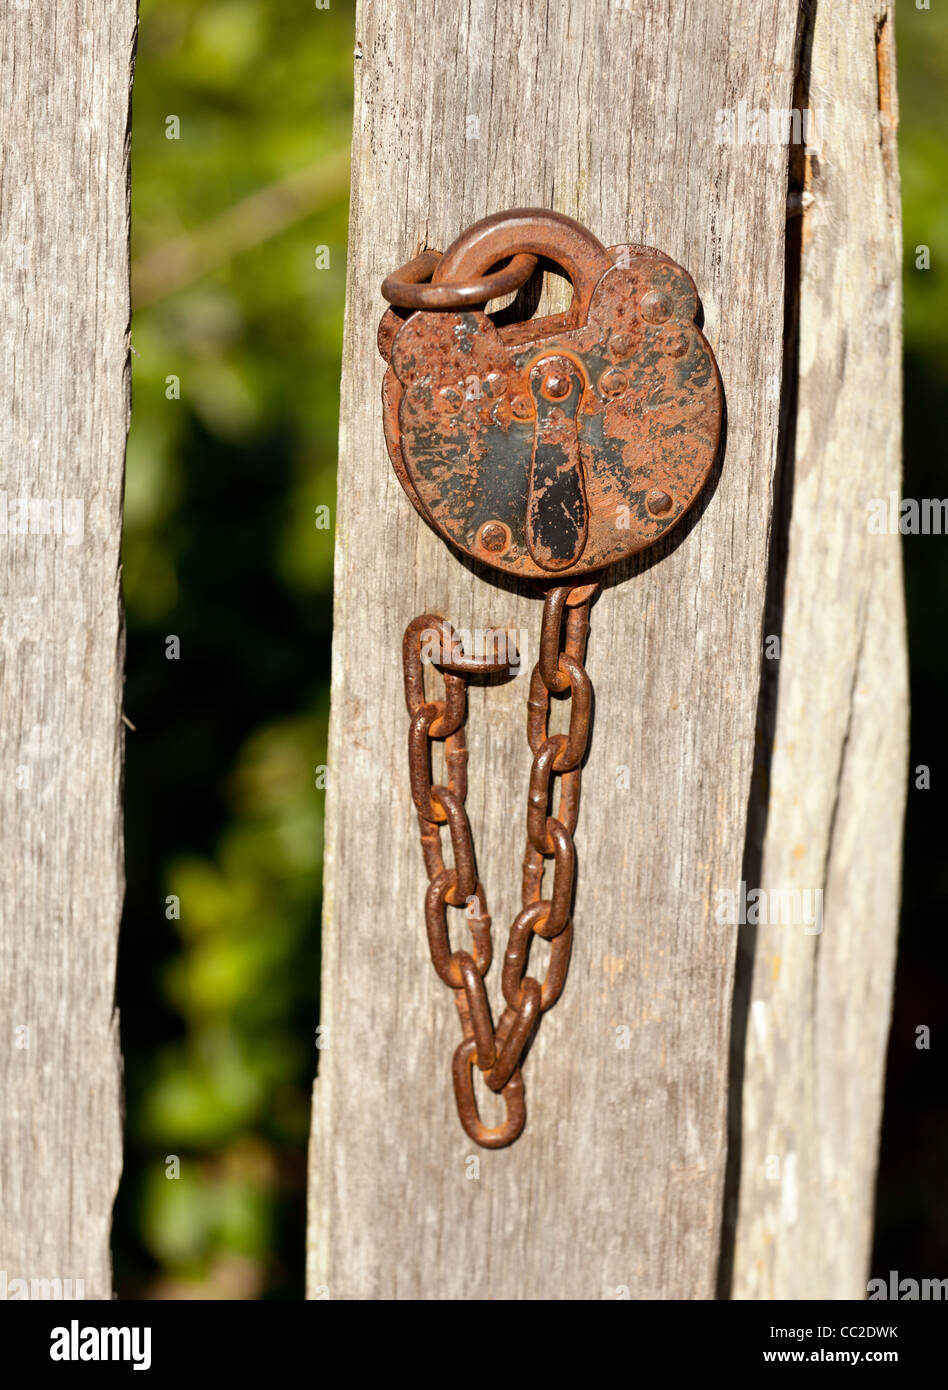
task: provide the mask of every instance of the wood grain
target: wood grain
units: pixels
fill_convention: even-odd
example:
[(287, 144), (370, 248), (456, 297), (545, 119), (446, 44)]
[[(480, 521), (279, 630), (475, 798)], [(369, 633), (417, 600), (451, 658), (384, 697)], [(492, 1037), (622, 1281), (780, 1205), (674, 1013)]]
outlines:
[[(3, 826), (3, 871), (0, 889), (0, 1260), (9, 1297), (24, 1295), (12, 1280), (81, 1280), (86, 1298), (110, 1297), (109, 1223), (121, 1165), (120, 1063), (114, 993), (117, 938), (123, 890), (120, 806), (123, 630), (118, 592), (123, 463), (129, 411), (128, 182), (129, 99), (136, 18), (135, 0), (32, 0), (5, 6), (0, 24), (3, 252), (0, 321), (0, 566), (0, 822)], [(33, 531), (20, 532), (21, 498), (33, 501)]]
[[(342, 399), (322, 1006), (328, 1045), (320, 1054), (311, 1154), (310, 1295), (343, 1298), (708, 1298), (716, 1288), (726, 1151), (728, 1051), (737, 928), (714, 921), (715, 892), (740, 880), (752, 762), (781, 386), (787, 145), (721, 145), (715, 135), (718, 109), (790, 107), (797, 16), (795, 3), (685, 6), (653, 0), (633, 5), (364, 0), (358, 13), (350, 255)], [(525, 1134), (509, 1151), (477, 1152), (456, 1122), (449, 1070), (459, 1030), (453, 1002), (428, 963), (422, 923), (424, 877), (406, 771), (407, 720), (400, 691), (400, 634), (416, 613), (439, 609), (460, 627), (512, 626), (529, 634), (534, 659), (540, 607), (535, 597), (465, 568), (416, 517), (396, 481), (383, 444), (378, 394), (383, 368), (375, 347), (380, 280), (422, 243), (443, 248), (465, 225), (494, 210), (533, 204), (575, 215), (608, 244), (638, 240), (664, 249), (695, 276), (728, 400), (728, 445), (721, 480), (692, 526), (659, 562), (618, 571), (593, 610), (588, 666), (596, 691), (595, 727), (583, 787), (574, 954), (563, 998), (545, 1020), (524, 1070), (529, 1114)], [(525, 678), (471, 694), (469, 810), (499, 948), (516, 907), (530, 756), (524, 734)], [(630, 1049), (616, 1047), (620, 1026), (630, 1029)], [(499, 991), (496, 966), (487, 979), (495, 1002)]]
[(756, 933), (745, 1049), (740, 1197), (733, 1293), (742, 1298), (866, 1298), (873, 1198), (898, 915), (901, 831), (907, 776), (907, 692), (900, 536), (869, 533), (870, 502), (901, 488), (901, 236), (895, 138), (897, 117), (891, 7), (860, 0), (845, 9), (819, 4), (805, 39), (809, 100), (823, 130), (819, 154), (808, 162), (800, 264), (797, 410), (788, 459), (786, 569), (781, 658), (774, 666), (775, 723), (759, 883), (791, 889), (823, 889), (823, 932), (762, 925)]

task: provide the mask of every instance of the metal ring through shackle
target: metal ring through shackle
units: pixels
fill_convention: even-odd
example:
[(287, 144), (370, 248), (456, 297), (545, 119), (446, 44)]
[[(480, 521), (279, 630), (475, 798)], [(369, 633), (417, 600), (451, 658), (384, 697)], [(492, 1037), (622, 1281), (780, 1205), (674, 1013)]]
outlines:
[[(479, 305), (489, 300), (517, 290), (529, 279), (536, 267), (537, 257), (530, 254), (516, 254), (508, 265), (497, 271), (464, 282), (428, 283), (437, 272), (443, 257), (436, 251), (426, 251), (386, 277), (381, 286), (381, 294), (393, 306), (410, 309), (447, 310)], [(506, 257), (502, 253), (491, 264)]]

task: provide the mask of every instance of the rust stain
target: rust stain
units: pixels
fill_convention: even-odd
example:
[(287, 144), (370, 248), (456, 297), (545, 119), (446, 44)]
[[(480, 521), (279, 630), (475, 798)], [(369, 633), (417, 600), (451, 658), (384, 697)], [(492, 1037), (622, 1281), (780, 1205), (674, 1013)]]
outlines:
[(888, 9), (875, 22), (875, 47), (877, 86), (877, 101), (879, 125), (879, 143), (886, 175), (890, 178), (897, 177), (896, 139), (898, 123), (897, 92), (895, 78), (894, 34)]
[(877, 104), (879, 112), (888, 119), (891, 115), (892, 105), (892, 45), (891, 34), (887, 11), (875, 23), (875, 48), (877, 83)]

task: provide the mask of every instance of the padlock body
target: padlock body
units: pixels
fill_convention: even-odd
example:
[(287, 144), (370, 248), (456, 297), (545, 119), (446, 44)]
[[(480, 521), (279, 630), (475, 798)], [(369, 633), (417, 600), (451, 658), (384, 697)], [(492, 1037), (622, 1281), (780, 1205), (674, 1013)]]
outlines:
[(715, 462), (721, 431), (722, 388), (711, 348), (696, 325), (697, 295), (688, 273), (664, 256), (645, 247), (613, 247), (582, 323), (571, 327), (567, 316), (499, 327), (482, 311), (418, 311), (400, 323), (390, 311), (383, 323), (390, 361), (383, 389), (386, 440), (399, 479), (418, 510), (445, 539), (468, 555), (508, 573), (535, 579), (568, 578), (605, 568), (649, 546), (675, 526), (697, 499)]

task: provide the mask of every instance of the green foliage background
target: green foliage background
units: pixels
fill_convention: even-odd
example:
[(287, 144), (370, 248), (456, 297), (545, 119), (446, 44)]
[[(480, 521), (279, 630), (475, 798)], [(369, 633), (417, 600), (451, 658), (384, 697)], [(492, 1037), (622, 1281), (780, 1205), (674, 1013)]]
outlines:
[[(128, 651), (127, 894), (119, 986), (126, 1063), (127, 1153), (113, 1240), (121, 1296), (299, 1297), (303, 1290), (305, 1154), (315, 1056), (323, 796), (314, 773), (325, 761), (331, 610), (332, 530), (315, 526), (316, 508), (333, 505), (351, 120), (354, 4), (336, 0), (326, 9), (298, 0), (143, 0), (133, 122), (134, 408), (128, 462), (124, 564)], [(938, 830), (945, 799), (935, 775), (931, 792), (910, 791), (905, 908), (882, 1155), (875, 1267), (936, 1275), (948, 1220), (943, 1174), (948, 1149), (944, 1080), (913, 1046), (916, 1024), (947, 1025), (945, 938), (931, 929), (943, 916), (948, 874)], [(901, 0), (898, 21), (906, 255), (906, 496), (944, 496), (948, 362), (948, 192), (944, 94), (948, 88), (948, 8), (921, 11)], [(944, 550), (936, 538), (906, 542), (915, 719), (912, 762), (946, 768), (946, 737), (938, 722), (948, 671), (943, 643), (930, 641), (930, 623), (948, 604)], [(286, 178), (310, 170), (296, 208), (287, 208)], [(915, 246), (931, 247), (931, 270), (915, 269)], [(171, 635), (180, 639), (180, 660), (165, 658)], [(329, 247), (329, 269), (315, 265), (318, 246)], [(235, 224), (251, 244), (234, 247)]]
[[(302, 1294), (305, 1158), (310, 1087), (315, 1070), (323, 792), (316, 787), (316, 769), (326, 761), (333, 529), (316, 527), (317, 507), (333, 507), (352, 109), (353, 5), (252, 0), (143, 0), (133, 116), (133, 284), (154, 299), (133, 313), (133, 422), (128, 454), (124, 579), (128, 621), (127, 739), (127, 906), (122, 939), (119, 991), (126, 1061), (127, 1153), (114, 1234), (117, 1286), (124, 1296), (298, 1296)], [(288, 222), (285, 229), (233, 255), (219, 217), (252, 195), (259, 195), (242, 224), (263, 212)], [(286, 175), (313, 169), (302, 207), (284, 211)], [(196, 251), (206, 272), (175, 289)], [(165, 659), (168, 636), (180, 639), (180, 660)], [(142, 269), (164, 247), (158, 272), (143, 280)], [(180, 1159), (180, 1178), (167, 1178), (169, 1154)], [(329, 269), (316, 268), (319, 247), (329, 247)]]

